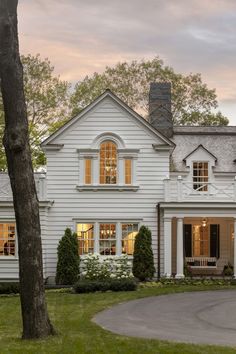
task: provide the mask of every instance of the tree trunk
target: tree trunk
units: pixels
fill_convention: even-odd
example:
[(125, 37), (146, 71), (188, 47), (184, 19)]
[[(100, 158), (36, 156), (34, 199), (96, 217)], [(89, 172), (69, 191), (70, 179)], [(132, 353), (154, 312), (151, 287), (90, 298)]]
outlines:
[(17, 24), (17, 8), (18, 0), (0, 0), (0, 72), (1, 86), (5, 115), (5, 132), (3, 141), (7, 157), (8, 171), (12, 188), (17, 230), (19, 253), (20, 293), (23, 324), (23, 338), (41, 338), (55, 333), (48, 316), (45, 298), (42, 264), (42, 255), (41, 236), (39, 216), (39, 208), (34, 179), (29, 143), (28, 132), (28, 125), (25, 100), (23, 86), (23, 69), (20, 61), (18, 41)]

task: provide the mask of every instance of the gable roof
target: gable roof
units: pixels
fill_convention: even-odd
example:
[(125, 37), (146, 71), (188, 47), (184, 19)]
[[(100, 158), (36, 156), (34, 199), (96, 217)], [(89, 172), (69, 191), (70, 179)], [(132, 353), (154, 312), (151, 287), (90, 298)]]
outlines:
[(53, 140), (74, 124), (79, 120), (88, 112), (101, 102), (103, 100), (107, 97), (109, 97), (117, 103), (131, 115), (137, 119), (143, 126), (153, 133), (165, 143), (171, 147), (174, 147), (175, 145), (172, 141), (163, 135), (156, 129), (146, 120), (140, 115), (131, 108), (124, 102), (108, 89), (104, 92), (104, 93), (97, 97), (92, 103), (87, 106), (78, 114), (74, 117), (73, 117), (66, 123), (60, 128), (42, 142), (41, 145), (42, 147), (47, 145), (48, 144), (52, 143)]
[(185, 163), (186, 161), (186, 159), (190, 156), (196, 151), (200, 148), (204, 149), (206, 152), (214, 158), (215, 162), (217, 161), (217, 158), (207, 149), (201, 144), (200, 145), (187, 155), (183, 160)]

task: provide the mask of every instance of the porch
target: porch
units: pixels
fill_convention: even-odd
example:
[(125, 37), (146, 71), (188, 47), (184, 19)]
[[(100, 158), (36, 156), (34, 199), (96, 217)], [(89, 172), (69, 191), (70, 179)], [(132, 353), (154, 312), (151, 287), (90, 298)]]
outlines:
[(233, 256), (236, 254), (236, 244), (234, 235), (236, 230), (236, 220), (235, 205), (228, 205), (228, 210), (224, 210), (226, 206), (215, 205), (209, 207), (209, 209), (204, 208), (197, 203), (189, 205), (182, 205), (177, 208), (170, 204), (163, 209), (164, 216), (163, 221), (163, 234), (164, 264), (162, 272), (163, 276), (168, 277), (183, 278), (186, 271), (191, 275), (204, 276), (216, 276), (223, 275), (224, 267), (230, 264), (234, 267), (234, 271), (233, 275), (236, 279), (236, 257)]

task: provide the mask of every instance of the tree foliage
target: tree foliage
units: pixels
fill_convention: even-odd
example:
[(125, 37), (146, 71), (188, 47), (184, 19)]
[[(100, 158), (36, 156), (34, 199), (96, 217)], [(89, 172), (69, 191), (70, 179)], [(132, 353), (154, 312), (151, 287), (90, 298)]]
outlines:
[(148, 95), (151, 82), (170, 82), (172, 86), (172, 108), (174, 124), (179, 125), (227, 125), (229, 120), (219, 112), (211, 113), (218, 107), (215, 89), (209, 89), (206, 84), (202, 82), (201, 74), (192, 74), (186, 75), (175, 73), (173, 68), (164, 65), (162, 60), (157, 57), (152, 60), (133, 61), (129, 63), (126, 62), (120, 63), (113, 67), (106, 67), (105, 71), (101, 74), (95, 73), (90, 77), (86, 76), (83, 81), (79, 82), (75, 85), (75, 90), (71, 98), (71, 102), (73, 109), (73, 114), (80, 112), (84, 107), (90, 103), (107, 88), (111, 90), (132, 108), (144, 115), (148, 115)]
[[(22, 54), (21, 59), (23, 67), (24, 77), (24, 87), (27, 111), (29, 123), (30, 142), (33, 164), (35, 168), (38, 166), (45, 164), (45, 158), (40, 146), (41, 141), (50, 133), (51, 133), (64, 123), (65, 119), (70, 117), (70, 105), (69, 101), (70, 93), (70, 86), (68, 82), (60, 80), (60, 78), (54, 75), (54, 68), (48, 59), (41, 59), (39, 54), (35, 56), (31, 55), (23, 56)], [(0, 139), (2, 139), (4, 127), (4, 112), (0, 100)], [(1, 145), (0, 150), (0, 170), (6, 170), (6, 162), (3, 148)]]
[(79, 263), (80, 261), (78, 251), (78, 241), (77, 234), (72, 232), (70, 228), (66, 228), (64, 235), (61, 239), (58, 246), (58, 258), (56, 274), (56, 283), (64, 285), (71, 285), (75, 283), (78, 279), (79, 273)]
[(151, 231), (145, 226), (141, 226), (141, 227), (137, 235), (136, 235), (134, 247), (133, 264), (133, 275), (141, 281), (147, 280), (148, 279), (152, 279), (153, 276), (155, 272), (154, 261), (153, 257)]

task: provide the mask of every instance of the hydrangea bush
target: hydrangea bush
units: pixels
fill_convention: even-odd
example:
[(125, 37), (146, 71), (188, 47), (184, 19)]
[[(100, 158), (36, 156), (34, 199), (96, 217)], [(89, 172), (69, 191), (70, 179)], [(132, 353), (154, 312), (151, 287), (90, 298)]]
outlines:
[(80, 269), (80, 279), (95, 280), (122, 279), (133, 278), (132, 269), (132, 263), (129, 259), (127, 255), (115, 256), (109, 256), (105, 257), (98, 254), (89, 254), (81, 258)]

